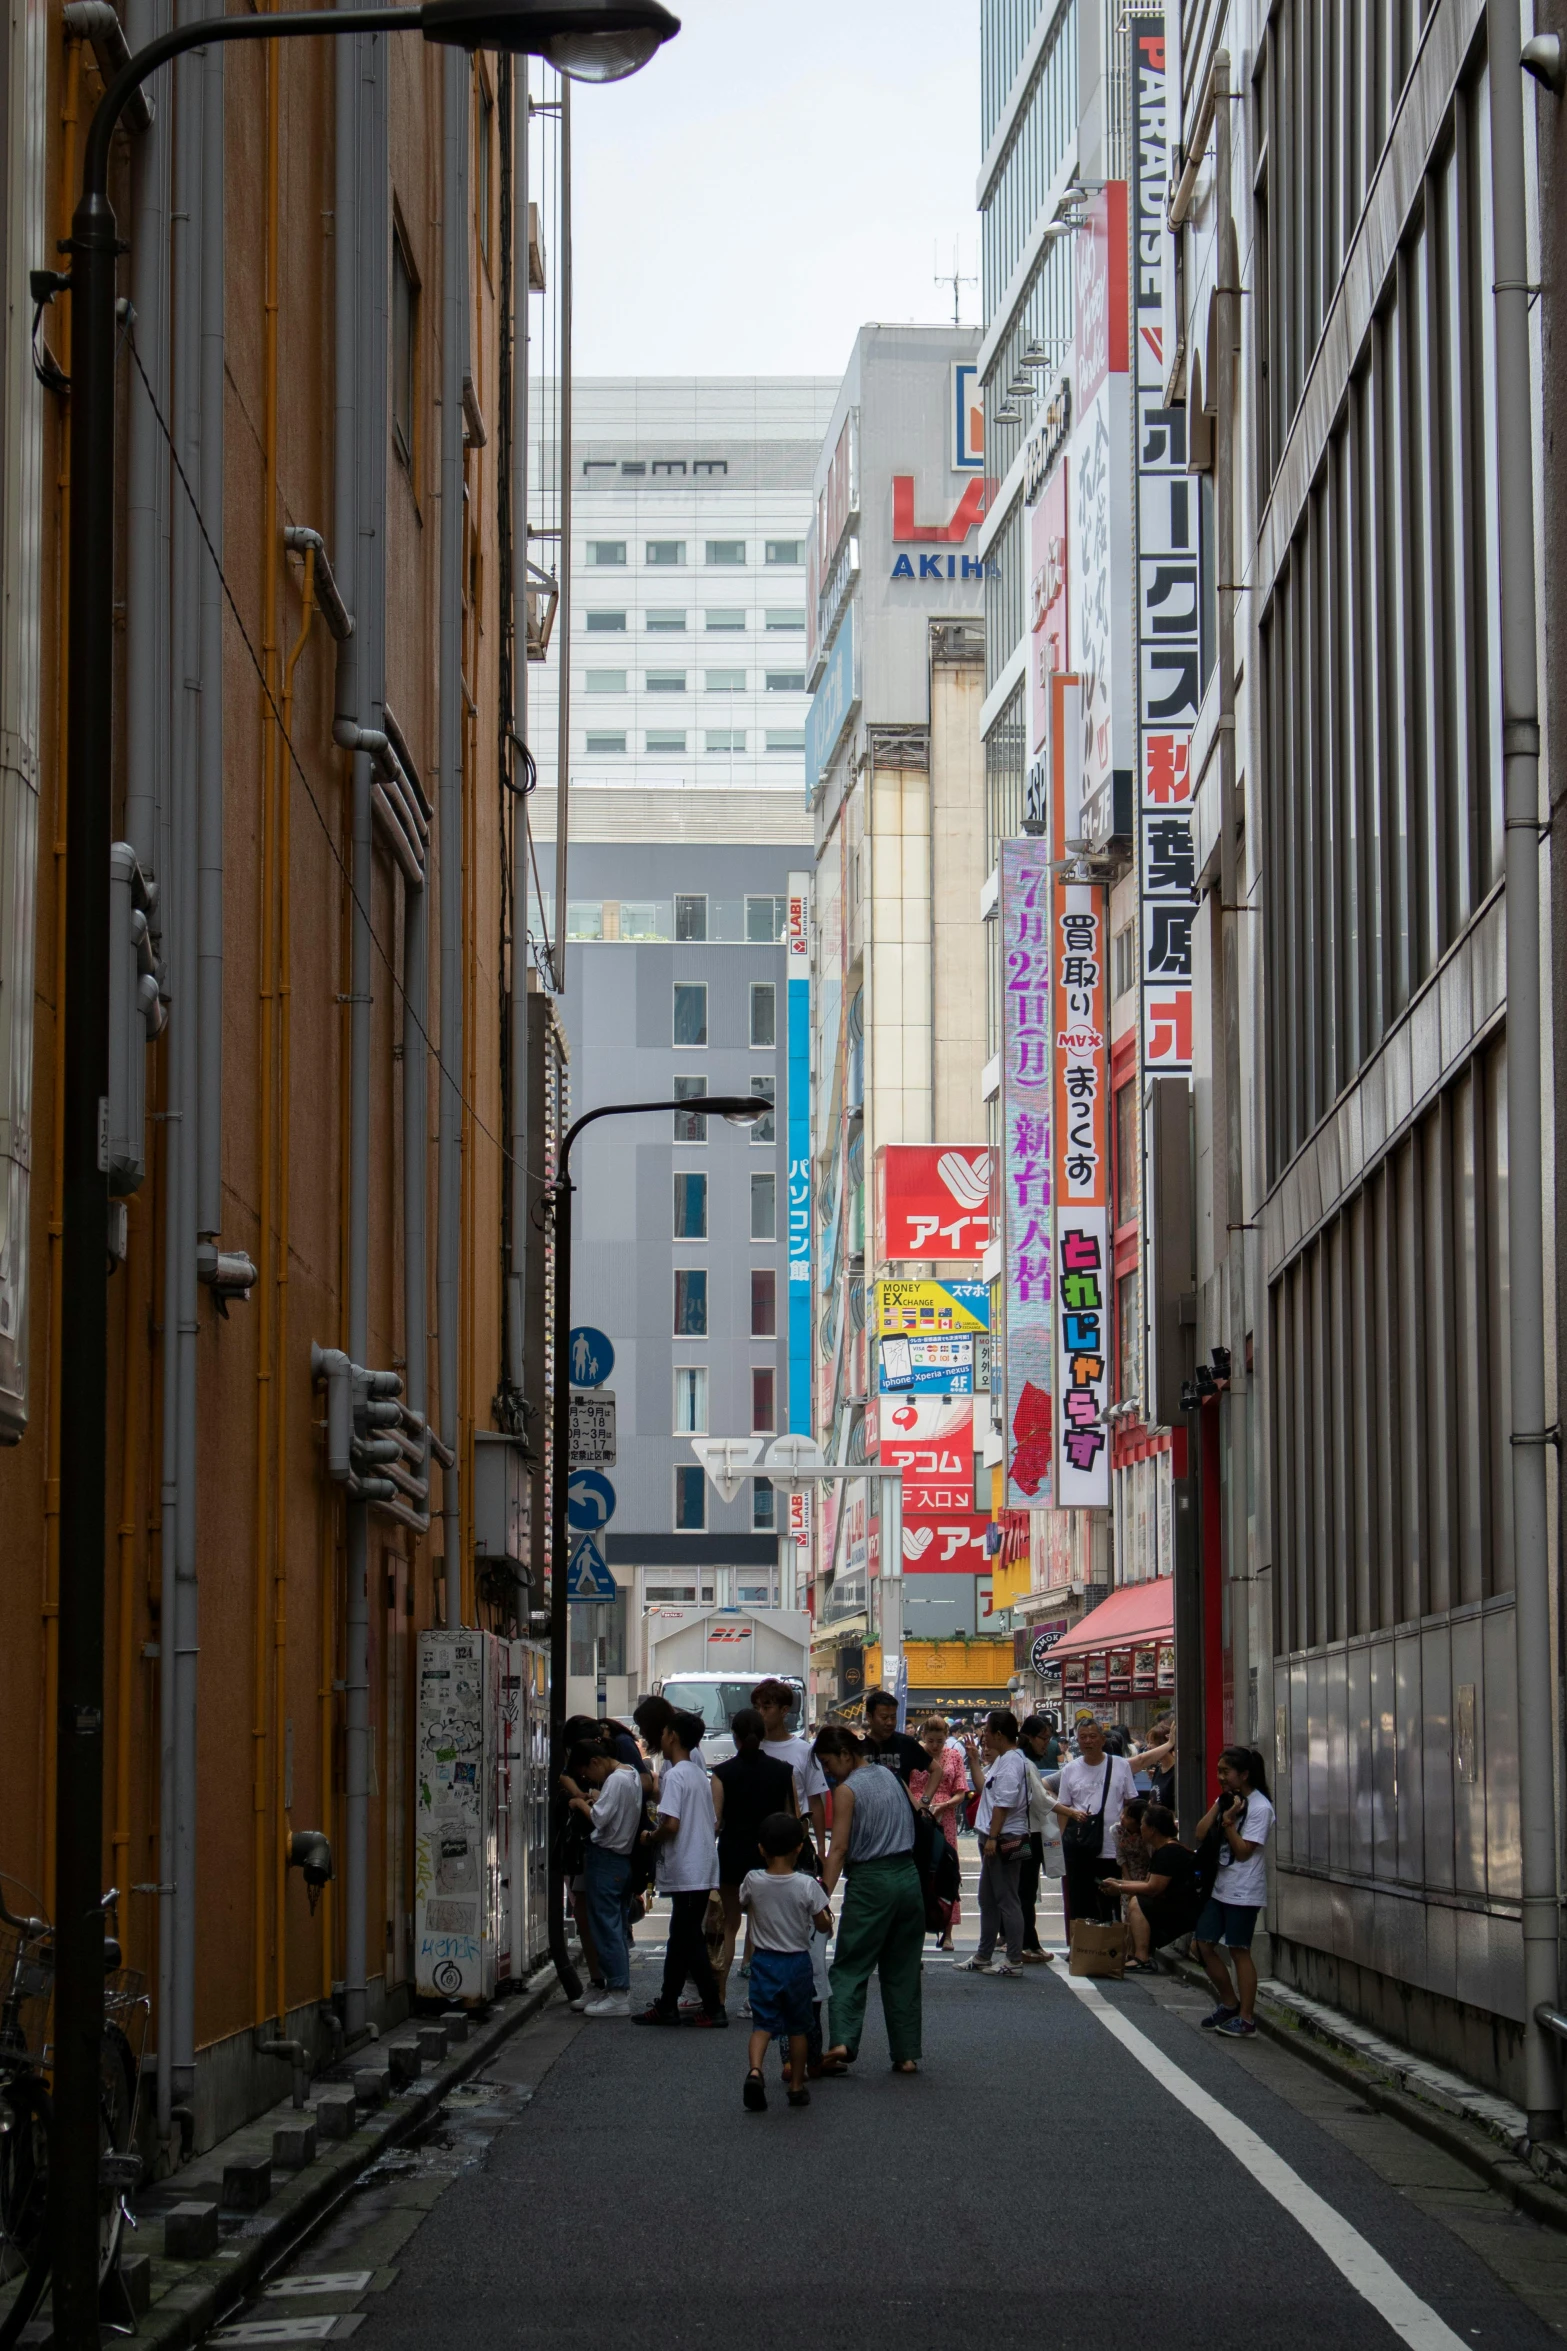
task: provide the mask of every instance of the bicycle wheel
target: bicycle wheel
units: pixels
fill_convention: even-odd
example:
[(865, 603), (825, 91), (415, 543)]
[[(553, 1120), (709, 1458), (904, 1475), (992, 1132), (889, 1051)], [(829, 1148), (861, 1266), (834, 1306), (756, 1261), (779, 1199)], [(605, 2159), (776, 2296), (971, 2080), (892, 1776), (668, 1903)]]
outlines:
[[(124, 2156), (131, 2152), (136, 2090), (135, 2061), (128, 2041), (118, 2027), (109, 2024), (104, 2031), (100, 2056), (100, 2154)], [(99, 2188), (99, 2283), (107, 2276), (116, 2259), (124, 2218), (124, 2198), (130, 2183), (106, 2178)]]
[(29, 2075), (17, 2075), (0, 2087), (0, 2283), (8, 2282), (22, 2273), (39, 2241), (47, 2205), (49, 2094), (41, 2081)]

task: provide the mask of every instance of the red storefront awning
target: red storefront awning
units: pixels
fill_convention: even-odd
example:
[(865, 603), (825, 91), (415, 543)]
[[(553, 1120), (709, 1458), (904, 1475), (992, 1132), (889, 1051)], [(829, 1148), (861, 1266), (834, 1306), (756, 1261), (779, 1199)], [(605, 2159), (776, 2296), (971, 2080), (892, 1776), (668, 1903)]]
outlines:
[(1118, 1588), (1052, 1647), (1048, 1657), (1052, 1667), (1066, 1657), (1173, 1640), (1173, 1579), (1164, 1577)]

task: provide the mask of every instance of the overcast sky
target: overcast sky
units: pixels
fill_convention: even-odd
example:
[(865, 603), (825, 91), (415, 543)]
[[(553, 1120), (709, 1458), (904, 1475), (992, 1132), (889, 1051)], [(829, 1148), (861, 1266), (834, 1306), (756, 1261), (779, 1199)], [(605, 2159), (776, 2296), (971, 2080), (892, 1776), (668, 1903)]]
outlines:
[[(684, 29), (642, 73), (617, 86), (574, 90), (575, 362), (579, 374), (841, 374), (859, 325), (867, 319), (941, 321), (952, 318), (952, 292), (933, 283), (936, 267), (951, 273), (956, 239), (963, 273), (977, 274), (978, 0), (672, 0)], [(979, 287), (960, 288), (964, 322), (979, 321)]]

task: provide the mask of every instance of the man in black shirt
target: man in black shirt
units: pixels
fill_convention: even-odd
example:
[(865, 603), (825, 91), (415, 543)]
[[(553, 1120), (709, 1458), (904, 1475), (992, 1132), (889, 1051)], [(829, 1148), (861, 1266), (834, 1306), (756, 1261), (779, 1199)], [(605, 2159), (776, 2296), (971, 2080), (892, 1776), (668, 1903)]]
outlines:
[(1174, 1815), (1167, 1807), (1149, 1800), (1142, 1812), (1141, 1835), (1146, 1855), (1142, 1879), (1114, 1878), (1104, 1881), (1104, 1891), (1121, 1895), (1132, 1931), (1136, 1972), (1155, 1972), (1151, 1951), (1193, 1930), (1204, 1901), (1196, 1880), (1196, 1855), (1176, 1840)]
[(896, 1729), (897, 1702), (895, 1697), (881, 1690), (873, 1690), (865, 1699), (866, 1759), (893, 1769), (907, 1787), (913, 1771), (926, 1772), (930, 1767), (930, 1757), (917, 1739)]

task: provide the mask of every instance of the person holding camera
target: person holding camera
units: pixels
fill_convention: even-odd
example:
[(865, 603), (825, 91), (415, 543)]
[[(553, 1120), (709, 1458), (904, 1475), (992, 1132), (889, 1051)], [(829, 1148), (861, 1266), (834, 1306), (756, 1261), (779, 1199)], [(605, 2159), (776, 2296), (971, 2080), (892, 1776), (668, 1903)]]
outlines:
[[(1215, 1836), (1220, 1840), (1212, 1891), (1193, 1931), (1196, 1949), (1220, 2001), (1202, 2025), (1236, 2038), (1255, 2036), (1257, 1974), (1251, 1951), (1256, 1918), (1266, 1898), (1265, 1848), (1275, 1815), (1269, 1798), (1262, 1756), (1253, 1748), (1231, 1745), (1218, 1758), (1219, 1795), (1197, 1827), (1199, 1858), (1205, 1841)], [(1233, 1985), (1223, 1952), (1233, 1958), (1235, 1972)]]

